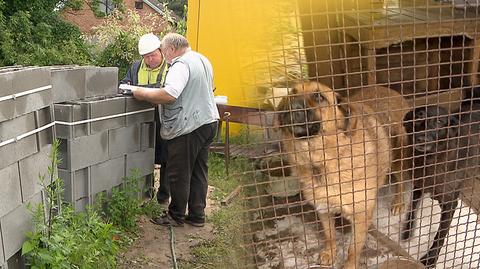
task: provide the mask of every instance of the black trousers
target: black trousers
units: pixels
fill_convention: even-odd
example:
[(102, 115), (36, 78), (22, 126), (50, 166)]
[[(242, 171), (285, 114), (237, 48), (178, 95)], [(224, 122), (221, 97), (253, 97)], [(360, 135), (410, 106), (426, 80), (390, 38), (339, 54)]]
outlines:
[(156, 127), (155, 130), (156, 141), (155, 144), (155, 164), (161, 164), (160, 172), (160, 176), (159, 178), (160, 184), (159, 188), (157, 192), (157, 200), (161, 203), (169, 199), (170, 195), (170, 185), (166, 176), (166, 170), (168, 157), (168, 153), (166, 141), (161, 138), (160, 133), (160, 123), (158, 111), (158, 105), (155, 108), (155, 114), (154, 118)]
[(217, 130), (217, 122), (213, 122), (202, 126), (190, 133), (167, 141), (169, 155), (167, 173), (166, 175), (170, 182), (170, 187), (171, 199), (168, 212), (176, 221), (183, 223), (188, 205), (188, 216), (190, 220), (197, 222), (205, 222), (205, 214), (206, 200), (208, 185), (208, 152)]

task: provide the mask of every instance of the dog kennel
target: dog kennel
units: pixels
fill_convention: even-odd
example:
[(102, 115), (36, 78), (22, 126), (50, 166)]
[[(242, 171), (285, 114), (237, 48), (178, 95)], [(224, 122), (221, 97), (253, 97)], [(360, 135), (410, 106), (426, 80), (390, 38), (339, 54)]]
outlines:
[(243, 210), (241, 268), (480, 268), (480, 237), (479, 233), (480, 187), (480, 131), (480, 111), (476, 111), (480, 88), (477, 89), (480, 45), (480, 16), (476, 1), (396, 0), (279, 0), (271, 5), (272, 24), (267, 26), (270, 41), (251, 51), (249, 57), (263, 59), (263, 64), (248, 68), (256, 73), (245, 85), (259, 89), (255, 99), (258, 116), (267, 118), (256, 127), (243, 129), (248, 137), (245, 147), (255, 148), (256, 156), (249, 156), (251, 165), (238, 175), (242, 184), (240, 199)]

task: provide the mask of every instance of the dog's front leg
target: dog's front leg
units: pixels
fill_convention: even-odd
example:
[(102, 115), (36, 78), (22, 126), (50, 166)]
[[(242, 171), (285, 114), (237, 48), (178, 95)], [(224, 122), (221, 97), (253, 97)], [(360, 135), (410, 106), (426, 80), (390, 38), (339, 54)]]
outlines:
[(319, 263), (322, 265), (333, 266), (335, 262), (336, 254), (336, 239), (335, 222), (331, 214), (325, 213), (319, 213), (319, 217), (322, 224), (325, 237), (325, 245), (324, 249), (320, 252), (319, 259)]
[(352, 229), (352, 237), (348, 252), (348, 256), (343, 268), (348, 269), (353, 269), (358, 268), (359, 263), (362, 250), (364, 246), (368, 230), (369, 225), (371, 221), (372, 210), (366, 210), (362, 212), (360, 210), (354, 214), (353, 219), (351, 217)]

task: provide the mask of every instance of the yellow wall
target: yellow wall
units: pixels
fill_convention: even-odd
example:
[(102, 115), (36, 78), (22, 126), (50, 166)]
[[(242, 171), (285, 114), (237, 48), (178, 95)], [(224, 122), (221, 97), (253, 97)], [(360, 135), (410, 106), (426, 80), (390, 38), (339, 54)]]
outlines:
[[(216, 90), (215, 95), (228, 95), (229, 105), (252, 106), (260, 106), (256, 100), (261, 99), (257, 90), (262, 86), (270, 87), (279, 85), (288, 86), (301, 79), (313, 79), (324, 76), (321, 81), (329, 85), (343, 83), (342, 77), (336, 77), (333, 81), (329, 76), (340, 71), (337, 63), (331, 60), (339, 57), (341, 40), (335, 28), (342, 19), (338, 14), (345, 10), (377, 8), (382, 5), (382, 0), (241, 0), (189, 0), (189, 7), (187, 23), (187, 36), (193, 49), (207, 56), (213, 64)], [(293, 74), (286, 78), (287, 71)], [(283, 63), (287, 57), (290, 63)], [(328, 63), (316, 63), (323, 60)]]

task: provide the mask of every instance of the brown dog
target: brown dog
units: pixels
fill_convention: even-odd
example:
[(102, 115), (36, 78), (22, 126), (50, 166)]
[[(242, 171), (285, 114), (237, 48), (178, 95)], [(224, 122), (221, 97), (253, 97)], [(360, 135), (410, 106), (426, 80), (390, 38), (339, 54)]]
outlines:
[(395, 197), (392, 202), (392, 212), (396, 215), (400, 214), (404, 209), (404, 189), (405, 183), (411, 179), (411, 161), (411, 147), (407, 147), (409, 144), (407, 135), (403, 123), (403, 117), (413, 106), (412, 102), (408, 101), (397, 92), (388, 88), (379, 86), (371, 86), (359, 89), (346, 98), (345, 103), (357, 102), (369, 106), (375, 113), (376, 118), (380, 119), (380, 124), (387, 127), (391, 141), (393, 157), (391, 168), (391, 172), (394, 176), (396, 180), (396, 190)]
[(325, 230), (326, 247), (320, 254), (319, 263), (332, 266), (335, 262), (336, 252), (335, 227), (334, 214), (340, 213), (352, 223), (352, 238), (344, 268), (356, 268), (365, 242), (368, 229), (376, 203), (378, 188), (383, 185), (391, 164), (391, 147), (387, 129), (381, 125), (373, 110), (368, 105), (343, 103), (335, 92), (326, 86), (315, 82), (305, 82), (297, 85), (280, 103), (279, 122), (281, 126), (283, 148), (286, 152), (290, 163), (293, 164), (302, 185), (302, 192), (305, 199), (315, 207)]

